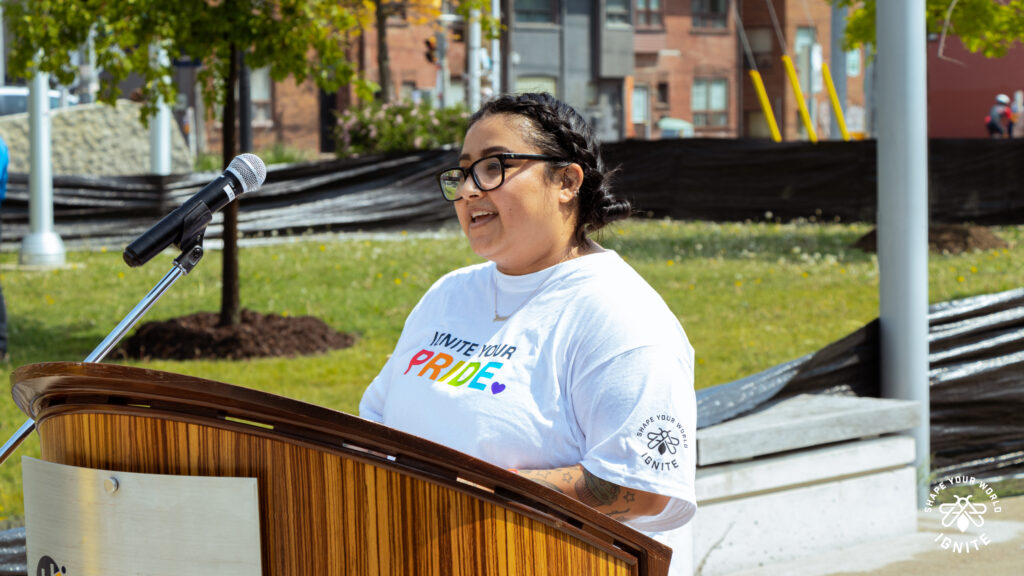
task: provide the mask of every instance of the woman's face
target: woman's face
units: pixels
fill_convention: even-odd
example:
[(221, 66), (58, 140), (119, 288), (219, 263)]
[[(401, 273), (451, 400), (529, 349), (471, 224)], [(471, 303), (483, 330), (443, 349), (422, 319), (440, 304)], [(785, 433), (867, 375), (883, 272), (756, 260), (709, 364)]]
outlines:
[[(583, 174), (577, 165), (558, 171), (548, 180), (548, 163), (542, 160), (505, 160), (505, 179), (501, 186), (491, 191), (481, 192), (471, 177), (465, 179), (460, 188), (462, 198), (454, 202), (460, 224), (475, 253), (496, 263), (501, 272), (518, 275), (538, 271), (558, 263), (566, 257), (571, 248), (575, 225), (575, 194)], [(531, 124), (524, 117), (506, 114), (495, 114), (479, 119), (467, 132), (459, 164), (464, 168), (483, 157), (506, 152), (538, 154), (543, 153), (524, 138)]]

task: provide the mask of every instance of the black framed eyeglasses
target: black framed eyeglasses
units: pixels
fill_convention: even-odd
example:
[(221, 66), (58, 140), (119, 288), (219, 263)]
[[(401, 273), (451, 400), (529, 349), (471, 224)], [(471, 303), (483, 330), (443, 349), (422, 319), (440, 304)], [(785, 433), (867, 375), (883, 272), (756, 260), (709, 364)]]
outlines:
[(471, 176), (475, 184), (480, 191), (489, 191), (499, 188), (504, 182), (505, 178), (506, 160), (536, 160), (565, 161), (562, 158), (541, 154), (501, 153), (482, 158), (472, 163), (468, 168), (456, 167), (446, 169), (438, 174), (437, 178), (443, 197), (448, 201), (453, 202), (461, 198), (459, 187), (465, 182), (467, 175)]

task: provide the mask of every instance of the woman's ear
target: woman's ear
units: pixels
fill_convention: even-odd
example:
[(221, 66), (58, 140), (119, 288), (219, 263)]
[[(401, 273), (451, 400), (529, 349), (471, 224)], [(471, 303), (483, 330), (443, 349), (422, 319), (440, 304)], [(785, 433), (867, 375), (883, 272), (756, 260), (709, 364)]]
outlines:
[(573, 163), (562, 170), (562, 177), (560, 193), (560, 200), (563, 202), (570, 202), (575, 199), (583, 182), (583, 169), (578, 163)]

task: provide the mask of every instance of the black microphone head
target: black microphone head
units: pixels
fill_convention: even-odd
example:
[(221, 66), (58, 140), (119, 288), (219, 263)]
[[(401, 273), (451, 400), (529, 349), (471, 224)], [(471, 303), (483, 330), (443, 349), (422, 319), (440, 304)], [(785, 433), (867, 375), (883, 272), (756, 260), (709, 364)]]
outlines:
[(226, 171), (232, 173), (242, 185), (242, 193), (246, 193), (258, 189), (264, 182), (266, 178), (266, 167), (263, 161), (256, 155), (249, 153), (244, 153), (234, 158), (230, 163)]

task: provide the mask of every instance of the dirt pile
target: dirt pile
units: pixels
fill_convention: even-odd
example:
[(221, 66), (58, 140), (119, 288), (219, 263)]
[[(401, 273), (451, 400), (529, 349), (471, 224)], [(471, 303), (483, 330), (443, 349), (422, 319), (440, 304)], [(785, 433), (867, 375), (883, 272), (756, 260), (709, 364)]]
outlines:
[[(1007, 248), (1007, 243), (996, 235), (988, 227), (951, 224), (936, 224), (929, 227), (928, 240), (930, 252), (957, 254), (964, 252), (992, 250)], [(877, 253), (877, 242), (876, 229), (854, 242), (854, 247), (869, 253)]]
[(162, 359), (185, 360), (208, 359), (242, 359), (262, 357), (291, 357), (317, 354), (352, 346), (356, 340), (353, 335), (336, 331), (320, 319), (309, 316), (289, 317), (273, 314), (264, 314), (243, 308), (240, 325), (234, 326), (219, 326), (219, 313), (201, 312), (168, 320), (142, 324), (132, 336), (123, 341), (114, 356), (127, 359)]

